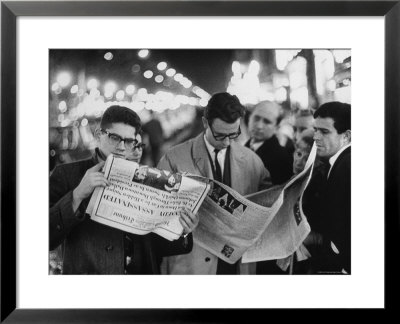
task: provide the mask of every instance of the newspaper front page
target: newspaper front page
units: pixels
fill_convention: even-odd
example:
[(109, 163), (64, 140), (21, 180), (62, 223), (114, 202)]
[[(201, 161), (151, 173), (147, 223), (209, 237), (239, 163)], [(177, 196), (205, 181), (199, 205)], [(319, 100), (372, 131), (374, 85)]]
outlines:
[(187, 208), (196, 213), (210, 188), (207, 178), (193, 177), (140, 165), (134, 162), (118, 158), (111, 155), (106, 160), (104, 171), (105, 177), (112, 183), (105, 188), (99, 187), (95, 189), (90, 201), (86, 212), (90, 215), (92, 220), (130, 233), (142, 235), (153, 232), (171, 241), (177, 239), (182, 235), (183, 229), (179, 221), (180, 213), (183, 208)]
[(316, 153), (314, 146), (304, 170), (285, 185), (275, 187), (244, 197), (232, 189), (214, 180), (213, 186), (199, 210), (200, 222), (193, 234), (195, 242), (207, 250), (230, 264), (236, 263), (242, 256), (242, 262), (253, 262), (257, 261), (284, 258), (295, 252), (300, 246), (310, 231), (310, 227), (301, 209), (301, 200), (302, 194), (310, 178)]

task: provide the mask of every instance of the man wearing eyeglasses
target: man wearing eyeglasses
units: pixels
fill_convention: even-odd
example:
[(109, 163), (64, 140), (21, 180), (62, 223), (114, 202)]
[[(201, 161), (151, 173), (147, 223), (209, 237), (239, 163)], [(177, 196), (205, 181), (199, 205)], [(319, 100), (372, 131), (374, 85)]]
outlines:
[[(114, 228), (92, 221), (85, 211), (91, 195), (96, 187), (104, 187), (109, 184), (102, 171), (106, 158), (111, 154), (119, 158), (140, 162), (144, 145), (141, 141), (141, 122), (139, 117), (133, 110), (120, 106), (111, 106), (104, 113), (100, 125), (95, 134), (98, 146), (92, 158), (90, 159), (62, 165), (56, 167), (50, 178), (50, 251), (62, 244), (63, 260), (63, 274), (155, 274), (160, 273), (159, 266), (162, 256), (190, 252), (192, 244), (191, 234), (171, 243), (155, 234), (139, 235), (130, 234)], [(190, 233), (198, 223), (198, 217), (189, 211), (183, 211), (180, 219), (185, 235)]]
[[(236, 96), (225, 93), (217, 93), (211, 97), (204, 111), (203, 124), (205, 131), (195, 138), (187, 141), (169, 150), (159, 162), (158, 168), (175, 172), (186, 172), (217, 180), (229, 186), (242, 195), (249, 194), (270, 186), (269, 173), (265, 168), (261, 160), (255, 153), (239, 144), (236, 140), (241, 133), (240, 122), (245, 113), (245, 109)], [(255, 264), (243, 264), (239, 261), (232, 265), (225, 262), (201, 247), (194, 242), (192, 252), (185, 255), (173, 256), (163, 259), (162, 271), (169, 274), (242, 274), (255, 273)]]

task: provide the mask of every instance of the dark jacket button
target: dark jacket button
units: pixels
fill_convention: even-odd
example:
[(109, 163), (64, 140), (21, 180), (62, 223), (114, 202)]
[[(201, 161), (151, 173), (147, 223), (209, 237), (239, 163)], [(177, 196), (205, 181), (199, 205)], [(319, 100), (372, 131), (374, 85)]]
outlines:
[(59, 223), (56, 227), (57, 230), (60, 231), (62, 230), (61, 224), (60, 226)]
[(206, 262), (209, 262), (210, 260), (209, 256), (208, 258), (207, 256), (205, 259)]
[(107, 245), (109, 246), (105, 246), (107, 247), (105, 248), (107, 252), (111, 252), (109, 251), (113, 250), (113, 246), (111, 245)]

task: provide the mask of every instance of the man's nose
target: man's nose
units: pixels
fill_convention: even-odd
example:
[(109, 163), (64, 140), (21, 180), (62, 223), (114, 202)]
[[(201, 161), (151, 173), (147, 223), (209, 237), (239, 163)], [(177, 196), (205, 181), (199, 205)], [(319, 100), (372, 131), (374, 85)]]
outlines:
[(224, 138), (223, 142), (225, 145), (229, 145), (231, 140), (230, 141), (229, 137), (225, 137), (227, 138)]
[(261, 121), (256, 121), (255, 124), (256, 128), (260, 129), (261, 128), (263, 127), (263, 122)]
[(125, 144), (124, 140), (122, 140), (118, 143), (117, 148), (117, 149), (121, 150), (125, 150)]

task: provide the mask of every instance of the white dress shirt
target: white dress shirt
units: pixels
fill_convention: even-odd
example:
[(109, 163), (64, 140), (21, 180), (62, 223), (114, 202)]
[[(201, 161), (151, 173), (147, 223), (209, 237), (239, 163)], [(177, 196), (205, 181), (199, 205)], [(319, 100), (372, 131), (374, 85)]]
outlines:
[[(222, 178), (224, 174), (224, 167), (227, 148), (223, 149), (218, 152), (217, 157), (221, 170)], [(214, 170), (215, 172), (215, 151), (214, 153), (215, 148), (210, 144), (206, 138), (205, 134), (204, 136), (204, 140), (206, 145), (206, 147), (210, 155), (213, 162), (213, 166), (212, 167)]]

